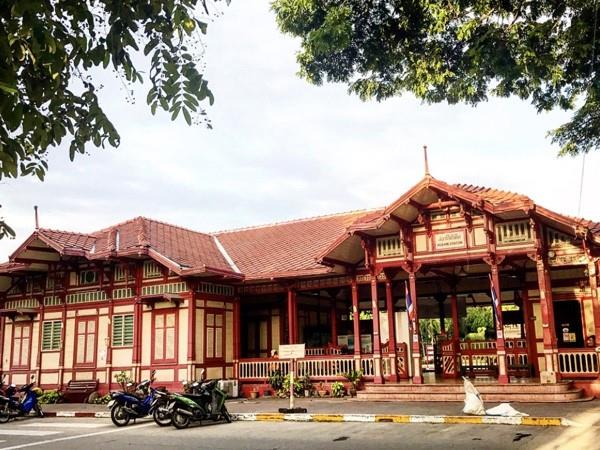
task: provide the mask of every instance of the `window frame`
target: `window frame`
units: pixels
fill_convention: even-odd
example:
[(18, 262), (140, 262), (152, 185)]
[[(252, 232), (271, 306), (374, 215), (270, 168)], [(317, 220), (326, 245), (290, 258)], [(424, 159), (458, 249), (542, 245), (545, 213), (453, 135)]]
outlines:
[[(177, 308), (169, 308), (167, 309), (153, 310), (152, 317), (152, 334), (153, 336), (151, 348), (151, 360), (152, 364), (168, 364), (177, 363), (178, 359), (179, 333), (179, 316)], [(163, 330), (170, 328), (174, 328), (173, 357), (171, 358), (156, 358), (156, 343), (157, 339), (156, 326), (156, 321), (158, 316), (163, 316)], [(171, 314), (174, 314), (174, 323), (173, 327), (166, 327), (166, 317)], [(166, 333), (163, 333), (163, 356), (166, 354), (166, 344), (167, 342)]]
[[(111, 347), (116, 348), (128, 348), (133, 347), (135, 338), (135, 322), (133, 313), (124, 313), (122, 314), (116, 314), (112, 316), (111, 339)], [(131, 317), (131, 326), (132, 330), (131, 339), (131, 343), (125, 343), (125, 317)], [(119, 316), (122, 320), (121, 339), (120, 344), (116, 343), (115, 336), (115, 321)]]
[[(96, 367), (98, 340), (98, 322), (97, 317), (83, 316), (81, 317), (77, 317), (75, 322), (74, 339), (73, 367)], [(88, 335), (93, 334), (88, 332), (88, 323), (93, 322), (94, 324), (92, 361), (77, 362), (80, 347), (78, 338), (81, 334), (79, 331), (79, 323), (86, 322), (85, 332), (82, 334), (85, 336), (84, 345), (84, 360), (87, 355), (88, 347)]]
[[(226, 311), (221, 309), (209, 308), (204, 309), (204, 360), (211, 362), (224, 362), (226, 358)], [(216, 331), (219, 327), (221, 330), (221, 356), (216, 356), (216, 345), (217, 341), (216, 336)], [(209, 342), (208, 340), (209, 328), (213, 329), (212, 351), (213, 355), (209, 357)], [(214, 315), (215, 319), (212, 325), (208, 325), (208, 315), (210, 314)], [(221, 316), (222, 320), (221, 325), (217, 326), (216, 316)]]
[[(29, 369), (31, 362), (32, 338), (32, 334), (33, 328), (31, 322), (22, 322), (20, 323), (14, 323), (12, 331), (12, 343), (10, 357), (10, 365), (11, 369)], [(25, 364), (21, 364), (22, 357), (23, 341), (23, 329), (27, 328), (29, 333), (28, 337), (27, 360)], [(15, 332), (17, 327), (21, 329), (21, 334), (19, 338), (19, 364), (14, 364), (15, 349), (17, 349), (16, 342), (16, 334)]]

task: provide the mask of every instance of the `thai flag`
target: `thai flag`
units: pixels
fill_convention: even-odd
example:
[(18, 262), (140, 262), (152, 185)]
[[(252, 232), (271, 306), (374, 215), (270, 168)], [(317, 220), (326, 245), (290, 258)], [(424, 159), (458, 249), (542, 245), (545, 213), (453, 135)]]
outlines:
[(496, 319), (497, 326), (500, 327), (501, 325), (500, 320), (501, 322), (501, 309), (500, 300), (496, 292), (496, 288), (495, 288), (491, 274), (489, 274), (490, 285), (492, 301), (493, 302), (494, 312)]
[(411, 322), (415, 321), (414, 314), (414, 306), (411, 298), (410, 293), (407, 282), (405, 282), (405, 289), (406, 303), (406, 307), (410, 323)]

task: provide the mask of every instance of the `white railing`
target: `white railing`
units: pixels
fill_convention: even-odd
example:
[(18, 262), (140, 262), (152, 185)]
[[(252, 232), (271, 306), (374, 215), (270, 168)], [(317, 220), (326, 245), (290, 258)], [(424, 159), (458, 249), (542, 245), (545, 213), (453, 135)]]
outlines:
[[(311, 378), (320, 379), (338, 379), (342, 377), (342, 374), (353, 371), (356, 367), (353, 355), (331, 355), (333, 356), (308, 357), (297, 360), (297, 376), (303, 376), (307, 375)], [(289, 360), (267, 359), (242, 359), (238, 364), (238, 376), (240, 380), (266, 381), (274, 371), (279, 370), (283, 376), (289, 374)], [(369, 377), (374, 376), (374, 368), (373, 357), (370, 355), (362, 355), (360, 365), (364, 376)]]
[(373, 357), (361, 357), (361, 368), (363, 375), (368, 377), (371, 376), (375, 376)]
[(335, 355), (340, 355), (342, 351), (338, 348), (332, 347), (320, 347), (318, 348), (306, 348), (305, 350), (306, 356), (314, 356)]
[(393, 237), (378, 238), (376, 241), (377, 257), (380, 258), (402, 256), (403, 252), (401, 242), (399, 236)]
[(306, 358), (307, 359), (298, 360), (297, 365), (298, 375), (303, 376), (308, 375), (312, 378), (333, 378), (341, 376), (341, 374), (354, 370), (354, 360), (352, 356), (339, 356), (341, 357), (336, 357), (312, 359)]
[(257, 380), (262, 379), (266, 380), (274, 371), (279, 370), (283, 376), (289, 372), (289, 361), (273, 359), (258, 359), (254, 360), (239, 361), (238, 365), (239, 379), (244, 379)]
[(38, 300), (31, 298), (27, 299), (6, 301), (5, 308), (10, 309), (30, 309), (37, 308), (39, 305)]
[(559, 359), (559, 369), (562, 375), (568, 375), (591, 376), (596, 376), (600, 373), (599, 368), (598, 354), (593, 350), (575, 350), (571, 351), (563, 350), (559, 350), (558, 361)]
[(519, 221), (517, 222), (511, 222), (501, 223), (496, 225), (496, 236), (498, 245), (506, 245), (522, 243), (527, 243), (534, 242), (530, 225), (528, 221)]

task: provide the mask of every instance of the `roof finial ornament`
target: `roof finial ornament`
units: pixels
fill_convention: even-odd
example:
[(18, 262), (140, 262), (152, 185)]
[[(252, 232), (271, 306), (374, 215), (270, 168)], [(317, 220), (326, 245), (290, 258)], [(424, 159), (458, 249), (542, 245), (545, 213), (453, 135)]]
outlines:
[(34, 207), (35, 225), (35, 229), (36, 231), (39, 230), (39, 224), (38, 211), (38, 207), (36, 204)]
[(428, 156), (427, 149), (427, 145), (424, 145), (423, 147), (424, 153), (425, 171), (425, 175), (426, 177), (430, 177), (431, 175), (429, 169)]

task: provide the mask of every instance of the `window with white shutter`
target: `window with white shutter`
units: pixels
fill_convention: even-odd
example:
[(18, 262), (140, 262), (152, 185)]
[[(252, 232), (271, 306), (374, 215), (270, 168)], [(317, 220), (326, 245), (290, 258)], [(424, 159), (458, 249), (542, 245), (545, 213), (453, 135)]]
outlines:
[(126, 315), (117, 315), (113, 316), (112, 343), (112, 347), (118, 347), (133, 346), (134, 320), (133, 314), (128, 314)]
[(61, 341), (62, 321), (44, 321), (42, 327), (42, 350), (44, 351), (59, 350), (61, 345)]

